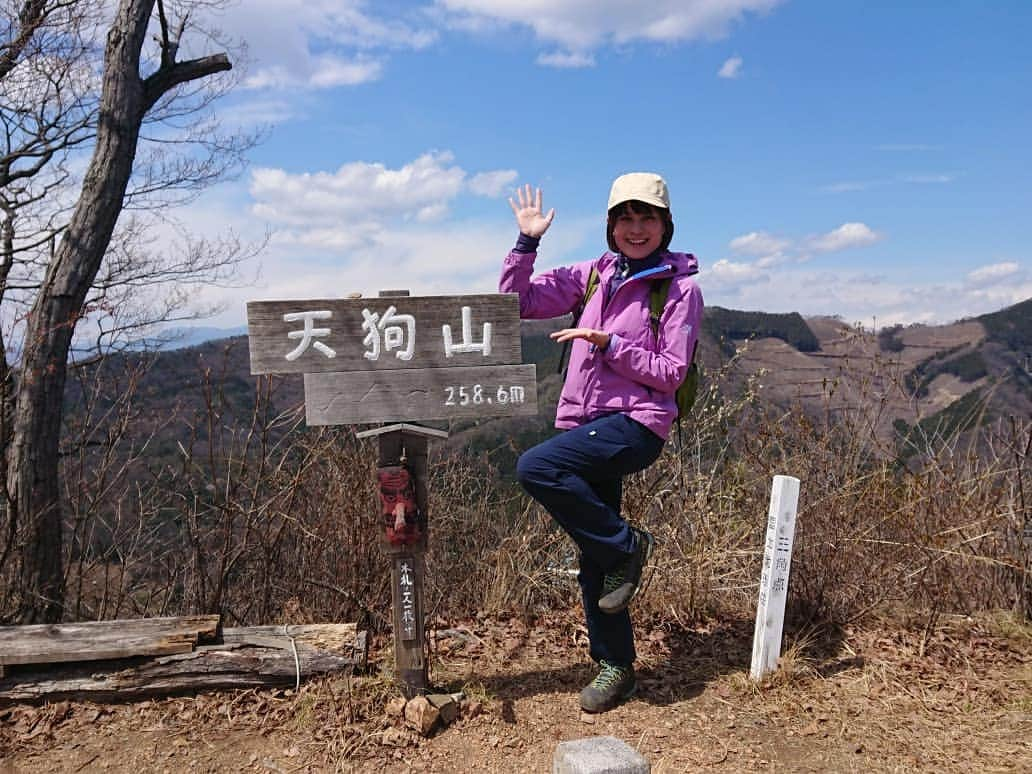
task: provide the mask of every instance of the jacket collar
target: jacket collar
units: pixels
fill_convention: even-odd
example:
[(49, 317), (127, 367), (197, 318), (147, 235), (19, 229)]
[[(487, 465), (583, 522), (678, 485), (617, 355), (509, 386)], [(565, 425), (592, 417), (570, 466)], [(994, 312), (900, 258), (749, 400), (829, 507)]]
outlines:
[[(658, 278), (683, 275), (690, 276), (697, 274), (699, 270), (697, 260), (693, 254), (661, 251), (657, 266), (670, 266), (666, 272), (658, 272), (652, 276)], [(600, 267), (600, 275), (607, 279), (616, 272), (620, 255), (608, 252), (603, 257), (604, 261)]]

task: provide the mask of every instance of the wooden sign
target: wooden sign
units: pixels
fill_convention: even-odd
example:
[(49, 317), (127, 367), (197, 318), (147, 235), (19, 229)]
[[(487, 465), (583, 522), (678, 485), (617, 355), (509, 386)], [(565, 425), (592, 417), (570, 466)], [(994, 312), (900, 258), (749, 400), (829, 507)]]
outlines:
[[(514, 294), (411, 297), (404, 291), (382, 292), (379, 298), (248, 302), (247, 313), (252, 374), (304, 373), (306, 416), (308, 425), (332, 425), (536, 414), (536, 366), (522, 365), (518, 297)], [(380, 468), (404, 464), (414, 476), (416, 501), (424, 522), (422, 538), (413, 544), (391, 545), (393, 620), (396, 671), (408, 699), (425, 691), (427, 680), (423, 586), (427, 504), (427, 437), (441, 432), (402, 424), (371, 431), (378, 436)], [(397, 537), (399, 526), (388, 527), (388, 542)], [(386, 483), (380, 497), (390, 505), (384, 492), (391, 493)]]
[(414, 297), (404, 296), (350, 299), (249, 302), (247, 309), (252, 374), (304, 373), (307, 422), (310, 426), (526, 415), (537, 413), (536, 366), (520, 365), (521, 355), (518, 297), (515, 293), (475, 295)]
[(397, 296), (376, 298), (248, 302), (247, 309), (251, 374), (344, 372), (510, 364), (520, 362), (520, 344), (518, 298), (514, 293), (474, 295), (413, 297)]
[(481, 418), (502, 416), (535, 415), (537, 410), (535, 365), (511, 365), (393, 371), (363, 371), (347, 373), (305, 374), (306, 423), (311, 426), (345, 424), (379, 421), (433, 420), (456, 418)]

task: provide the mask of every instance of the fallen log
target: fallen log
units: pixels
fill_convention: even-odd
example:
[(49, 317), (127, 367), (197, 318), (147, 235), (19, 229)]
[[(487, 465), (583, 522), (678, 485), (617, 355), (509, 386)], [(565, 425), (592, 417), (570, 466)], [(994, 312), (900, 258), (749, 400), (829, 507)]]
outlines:
[(293, 685), (303, 679), (338, 672), (365, 668), (366, 649), (366, 632), (356, 632), (348, 655), (320, 650), (297, 640), (291, 645), (288, 637), (278, 641), (280, 645), (268, 647), (238, 643), (198, 646), (194, 652), (149, 659), (136, 659), (137, 663), (127, 666), (125, 661), (70, 665), (47, 671), (20, 672), (0, 681), (0, 706), (11, 703), (64, 700), (123, 701), (203, 691)]
[(15, 665), (99, 661), (142, 656), (170, 655), (190, 652), (198, 644), (216, 642), (220, 618), (217, 614), (193, 616), (0, 627), (0, 676), (6, 667)]
[(333, 624), (273, 625), (228, 628), (223, 630), (221, 642), (228, 644), (248, 644), (268, 647), (289, 648), (291, 640), (319, 649), (343, 655), (354, 651), (359, 633), (365, 641), (364, 633), (358, 632), (356, 623)]

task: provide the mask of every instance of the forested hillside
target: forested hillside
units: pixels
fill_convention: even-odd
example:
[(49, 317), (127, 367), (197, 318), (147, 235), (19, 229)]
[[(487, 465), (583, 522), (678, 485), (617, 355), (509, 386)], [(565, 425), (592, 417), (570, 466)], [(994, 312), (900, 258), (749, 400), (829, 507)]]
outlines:
[[(1032, 407), (1032, 377), (1028, 371), (1032, 348), (1032, 304), (1030, 300), (997, 312), (947, 326), (892, 326), (871, 335), (828, 317), (807, 322), (800, 315), (737, 311), (714, 306), (706, 308), (699, 357), (711, 377), (727, 368), (721, 389), (740, 390), (751, 376), (764, 385), (765, 400), (818, 413), (830, 403), (874, 399), (860, 390), (876, 384), (887, 411), (880, 424), (882, 436), (908, 438), (915, 427), (966, 430)], [(128, 391), (133, 391), (133, 422), (125, 431), (140, 438), (153, 435), (147, 453), (152, 462), (176, 457), (185, 427), (194, 443), (207, 438), (211, 429), (204, 419), (213, 403), (223, 424), (246, 422), (253, 412), (256, 385), (261, 381), (268, 396), (268, 411), (283, 412), (298, 408), (304, 400), (301, 377), (277, 376), (261, 380), (250, 375), (245, 335), (156, 354), (121, 354), (81, 371), (68, 389), (69, 425), (78, 428), (87, 407), (93, 417), (109, 412)], [(453, 434), (447, 447), (485, 454), (500, 470), (511, 471), (517, 453), (549, 435), (562, 379), (559, 360), (563, 349), (547, 336), (565, 321), (524, 321), (521, 334), (523, 361), (537, 364), (540, 409), (537, 418), (471, 420), (430, 423)]]

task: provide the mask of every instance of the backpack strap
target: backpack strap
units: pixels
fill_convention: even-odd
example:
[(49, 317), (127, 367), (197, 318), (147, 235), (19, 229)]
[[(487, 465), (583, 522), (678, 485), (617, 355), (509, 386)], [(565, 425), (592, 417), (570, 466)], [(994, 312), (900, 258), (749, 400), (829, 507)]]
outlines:
[[(665, 277), (665, 278), (652, 282), (650, 288), (650, 321), (654, 334), (658, 340), (660, 320), (665, 307), (673, 277)], [(689, 366), (694, 364), (698, 341), (697, 337), (689, 362)]]
[(578, 324), (585, 308), (592, 297), (598, 288), (600, 283), (600, 276), (596, 265), (593, 264), (589, 273), (583, 297), (575, 312), (573, 323), (575, 328)]
[[(597, 264), (593, 263), (589, 274), (583, 296), (577, 307), (573, 310), (573, 316), (572, 327), (577, 327), (581, 317), (587, 304), (598, 288), (600, 281), (600, 276), (598, 271)], [(565, 382), (566, 370), (566, 363), (568, 352), (570, 345), (570, 341), (565, 341), (560, 356), (557, 372), (563, 375)]]
[(672, 277), (666, 277), (650, 283), (650, 321), (654, 335), (658, 336), (660, 319), (665, 308)]
[[(677, 409), (678, 444), (682, 444), (681, 431), (681, 420), (688, 412), (694, 404), (698, 388), (699, 378), (699, 370), (696, 360), (699, 341), (698, 336), (693, 347), (684, 379), (675, 391), (675, 402)], [(659, 324), (667, 299), (672, 278), (668, 277), (653, 282), (650, 287), (650, 323), (657, 341), (659, 336)]]

